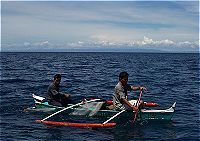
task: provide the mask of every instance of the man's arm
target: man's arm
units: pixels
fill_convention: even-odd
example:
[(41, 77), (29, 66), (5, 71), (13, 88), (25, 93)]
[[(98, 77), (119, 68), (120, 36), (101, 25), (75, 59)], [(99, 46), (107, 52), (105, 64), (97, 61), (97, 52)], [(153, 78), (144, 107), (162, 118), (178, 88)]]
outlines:
[(145, 87), (141, 86), (131, 86), (131, 89), (135, 91), (138, 90), (142, 90), (140, 91), (144, 90), (147, 91), (147, 89)]

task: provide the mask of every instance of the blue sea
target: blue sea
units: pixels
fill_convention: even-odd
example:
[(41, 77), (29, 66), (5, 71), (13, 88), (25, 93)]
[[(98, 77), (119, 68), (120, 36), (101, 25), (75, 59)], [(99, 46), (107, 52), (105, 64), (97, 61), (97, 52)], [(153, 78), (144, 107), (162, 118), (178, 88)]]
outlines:
[[(200, 140), (200, 132), (199, 128), (200, 122), (200, 117), (199, 102), (200, 104), (199, 89), (200, 84), (199, 77), (199, 54), (163, 53), (100, 53), (72, 52), (70, 53), (1, 53), (1, 99), (0, 97), (1, 105), (1, 129), (0, 140), (4, 141), (29, 140), (41, 140), (86, 141), (146, 141), (150, 140), (155, 141), (168, 141), (172, 140), (179, 141), (195, 141)], [(140, 85), (145, 87), (149, 90), (143, 94), (142, 100), (147, 101), (152, 101), (157, 102), (160, 106), (156, 108), (164, 109), (169, 107), (175, 102), (177, 102), (175, 114), (170, 122), (143, 122), (136, 126), (130, 123), (119, 125), (113, 128), (101, 129), (66, 127), (47, 126), (43, 124), (34, 121), (46, 117), (49, 113), (34, 111), (28, 111), (24, 109), (34, 107), (34, 102), (32, 98), (32, 93), (42, 96), (46, 96), (47, 87), (51, 82), (53, 77), (56, 73), (60, 73), (62, 77), (61, 87), (60, 91), (70, 93), (75, 100), (78, 101), (84, 98), (95, 97), (106, 99), (112, 99), (113, 90), (118, 81), (118, 76), (121, 71), (127, 71), (129, 74), (129, 83), (136, 86)], [(129, 99), (139, 96), (138, 92), (129, 92)], [(64, 84), (72, 84), (69, 88)]]

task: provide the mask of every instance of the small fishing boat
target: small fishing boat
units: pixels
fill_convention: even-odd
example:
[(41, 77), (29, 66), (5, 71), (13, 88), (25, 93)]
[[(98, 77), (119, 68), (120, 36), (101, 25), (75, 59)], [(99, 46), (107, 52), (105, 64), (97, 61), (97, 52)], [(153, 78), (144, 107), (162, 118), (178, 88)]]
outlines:
[[(158, 109), (141, 109), (139, 113), (138, 112), (138, 116), (137, 120), (157, 120), (170, 121), (172, 118), (174, 114), (175, 110), (176, 102), (174, 102), (174, 104), (169, 108), (160, 110)], [(67, 107), (60, 107), (52, 105), (51, 105), (47, 102), (43, 102), (45, 98), (40, 96), (37, 96), (33, 94), (33, 100), (34, 98), (36, 108), (49, 108), (53, 110), (60, 110), (65, 108)], [(98, 110), (98, 112), (94, 115), (95, 117), (106, 118), (104, 119), (111, 117), (119, 112), (120, 111), (113, 110), (109, 110), (105, 108), (107, 106), (102, 106), (102, 108)], [(125, 111), (119, 116), (115, 119), (123, 118), (127, 118), (125, 119), (129, 120), (133, 119), (133, 117), (135, 113), (133, 110), (133, 112), (129, 111)], [(68, 112), (71, 113), (74, 111), (80, 110), (84, 110), (83, 108), (81, 109), (82, 108), (72, 107), (74, 108), (69, 108)], [(157, 104), (153, 103), (151, 104), (155, 105)], [(111, 103), (110, 101), (107, 103)], [(105, 102), (104, 102), (104, 103), (108, 104)]]

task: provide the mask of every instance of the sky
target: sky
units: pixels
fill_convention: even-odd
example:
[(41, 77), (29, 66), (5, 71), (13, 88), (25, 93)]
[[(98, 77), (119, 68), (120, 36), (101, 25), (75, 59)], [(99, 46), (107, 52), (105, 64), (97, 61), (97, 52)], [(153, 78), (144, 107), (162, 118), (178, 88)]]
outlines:
[(1, 1), (1, 51), (148, 51), (155, 52), (159, 51), (176, 52), (199, 52), (199, 1)]

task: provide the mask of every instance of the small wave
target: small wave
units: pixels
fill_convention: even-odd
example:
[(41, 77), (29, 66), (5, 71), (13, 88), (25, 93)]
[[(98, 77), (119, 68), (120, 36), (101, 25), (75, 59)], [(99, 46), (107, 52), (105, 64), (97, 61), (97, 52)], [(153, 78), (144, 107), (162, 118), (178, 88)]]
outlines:
[(18, 82), (18, 83), (30, 81), (31, 80), (22, 79), (16, 78), (12, 78), (14, 79), (2, 79), (1, 82), (6, 83), (13, 83)]

